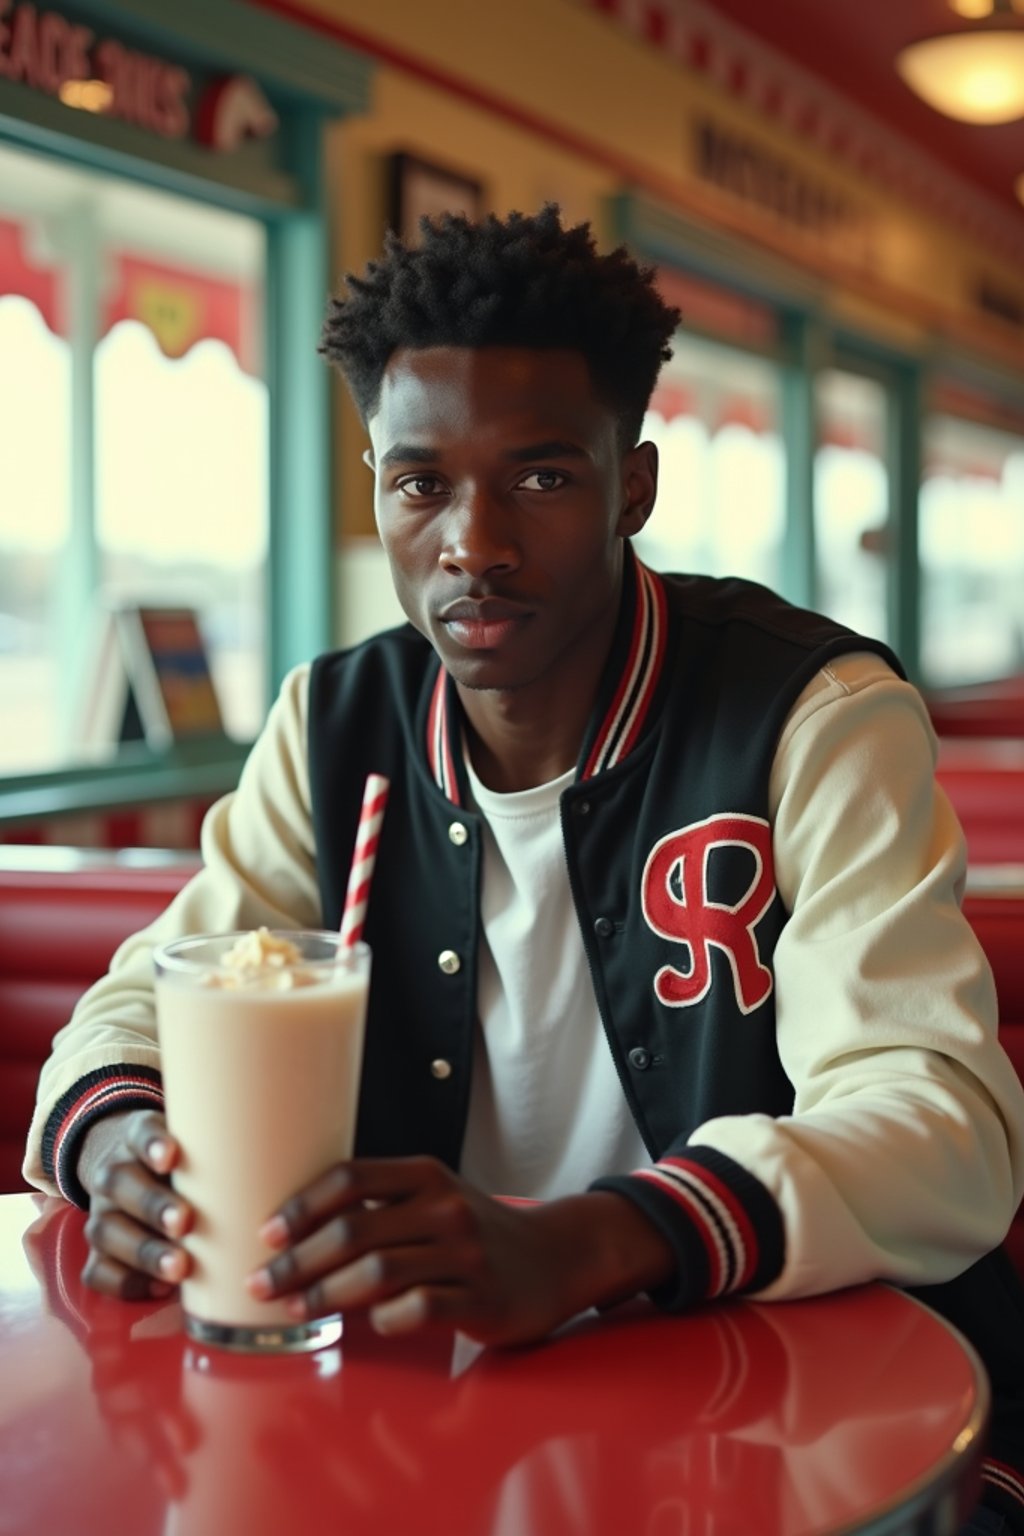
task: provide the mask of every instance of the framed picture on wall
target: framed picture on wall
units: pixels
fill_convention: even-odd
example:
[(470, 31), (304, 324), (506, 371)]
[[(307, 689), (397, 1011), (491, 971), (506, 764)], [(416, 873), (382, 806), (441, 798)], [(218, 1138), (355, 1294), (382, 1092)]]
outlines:
[(446, 212), (464, 214), (476, 220), (483, 214), (483, 184), (450, 169), (422, 159), (414, 155), (402, 152), (392, 155), (389, 160), (390, 194), (388, 213), (389, 225), (406, 245), (419, 243), (419, 220), (425, 216), (432, 218)]

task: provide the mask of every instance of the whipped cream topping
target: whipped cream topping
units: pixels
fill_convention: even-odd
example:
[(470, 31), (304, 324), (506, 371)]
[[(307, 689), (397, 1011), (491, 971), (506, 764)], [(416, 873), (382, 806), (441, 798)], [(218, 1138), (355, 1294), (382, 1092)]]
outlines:
[(303, 958), (301, 950), (287, 939), (271, 933), (265, 926), (239, 936), (222, 958), (220, 971), (208, 973), (204, 980), (204, 985), (229, 990), (247, 988), (264, 991), (287, 991), (314, 984), (317, 978), (308, 971), (297, 969)]

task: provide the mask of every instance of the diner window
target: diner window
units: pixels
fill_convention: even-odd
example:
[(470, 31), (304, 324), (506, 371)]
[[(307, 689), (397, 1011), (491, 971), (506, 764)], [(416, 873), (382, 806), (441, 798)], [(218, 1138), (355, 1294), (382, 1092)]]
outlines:
[(672, 359), (664, 365), (643, 427), (643, 437), (653, 441), (659, 449), (659, 488), (656, 507), (644, 530), (633, 540), (639, 557), (655, 569), (746, 577), (777, 588), (780, 584), (785, 518), (785, 455), (779, 431), (780, 387), (777, 370), (765, 359), (680, 333), (675, 340)]
[(69, 439), (70, 435), (70, 361), (67, 343), (50, 330), (46, 319), (33, 302), (16, 294), (1, 293), (0, 298), (0, 422), (4, 431), (0, 458), (0, 696), (4, 728), (0, 733), (0, 771), (53, 761), (58, 710), (58, 660), (53, 640), (56, 605), (60, 598), (62, 560), (70, 529)]
[(930, 686), (954, 686), (1003, 678), (1024, 671), (1024, 438), (973, 422), (940, 415), (929, 418), (924, 433), (924, 476), (920, 497), (919, 526), (922, 626), (922, 674)]
[(268, 523), (268, 399), (261, 358), (265, 236), (259, 221), (0, 146), (0, 413), (5, 440), (0, 459), (0, 689), (5, 729), (0, 735), (0, 775), (70, 768), (83, 758), (79, 716), (92, 660), (91, 643), (107, 610), (125, 603), (194, 608), (199, 616), (226, 731), (242, 741), (257, 733), (265, 708), (266, 559)]
[(831, 368), (818, 375), (815, 383), (818, 441), (814, 463), (814, 513), (816, 568), (816, 608), (858, 632), (884, 639), (887, 632), (887, 615), (889, 484), (886, 441), (888, 401), (885, 386), (872, 378)]

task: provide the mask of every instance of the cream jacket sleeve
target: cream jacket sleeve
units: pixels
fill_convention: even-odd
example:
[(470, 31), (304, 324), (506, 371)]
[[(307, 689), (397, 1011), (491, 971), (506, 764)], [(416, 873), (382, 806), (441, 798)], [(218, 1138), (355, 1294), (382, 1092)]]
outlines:
[(220, 800), (205, 817), (202, 832), (203, 867), (155, 922), (128, 939), (115, 953), (108, 974), (90, 988), (77, 1005), (69, 1022), (55, 1037), (51, 1053), (42, 1070), (23, 1171), (27, 1181), (48, 1194), (67, 1193), (44, 1168), (44, 1135), (49, 1150), (59, 1137), (57, 1165), (74, 1168), (77, 1139), (105, 1103), (105, 1113), (116, 1107), (117, 1077), (109, 1075), (122, 1067), (159, 1069), (152, 976), (153, 946), (193, 933), (248, 929), (262, 925), (279, 928), (319, 927), (320, 909), (313, 846), (306, 741), (308, 665), (289, 674), (242, 772), (237, 790)]
[(997, 1039), (997, 1010), (991, 971), (959, 906), (966, 870), (966, 842), (947, 799), (933, 777), (936, 741), (921, 697), (878, 658), (859, 652), (842, 657), (819, 672), (788, 717), (774, 761), (770, 790), (777, 886), (790, 915), (775, 951), (778, 1050), (795, 1091), (793, 1114), (777, 1119), (759, 1115), (718, 1117), (695, 1130), (690, 1143), (716, 1148), (758, 1176), (781, 1208), (786, 1238), (785, 1268), (761, 1296), (772, 1299), (819, 1293), (878, 1277), (927, 1284), (953, 1277), (1002, 1240), (1024, 1189), (1024, 1090)]

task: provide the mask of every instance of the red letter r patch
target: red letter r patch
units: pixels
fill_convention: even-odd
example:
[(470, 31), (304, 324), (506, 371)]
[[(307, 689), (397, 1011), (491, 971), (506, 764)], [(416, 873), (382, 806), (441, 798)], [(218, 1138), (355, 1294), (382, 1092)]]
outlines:
[[(656, 997), (668, 1007), (689, 1007), (705, 997), (712, 983), (710, 946), (720, 948), (729, 958), (738, 1008), (746, 1015), (762, 1005), (773, 991), (772, 971), (762, 963), (753, 931), (776, 895), (769, 825), (763, 818), (737, 813), (720, 814), (662, 837), (649, 853), (642, 876), (642, 909), (648, 925), (659, 936), (684, 945), (690, 952), (688, 972), (664, 965), (653, 978)], [(737, 845), (749, 849), (754, 859), (754, 875), (746, 892), (734, 906), (709, 900), (709, 863), (714, 849)]]

